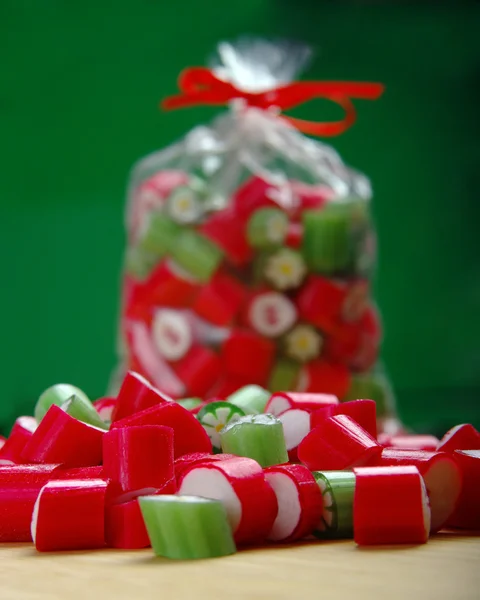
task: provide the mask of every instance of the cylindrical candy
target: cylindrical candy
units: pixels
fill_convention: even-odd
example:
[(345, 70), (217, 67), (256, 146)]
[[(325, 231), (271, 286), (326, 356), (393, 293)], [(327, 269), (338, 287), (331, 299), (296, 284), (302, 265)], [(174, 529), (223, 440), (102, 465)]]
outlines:
[(278, 418), (282, 424), (286, 447), (290, 462), (298, 462), (298, 448), (303, 439), (308, 435), (312, 428), (311, 423), (312, 414), (309, 410), (297, 409), (289, 409), (281, 413)]
[(147, 281), (141, 286), (136, 298), (137, 302), (141, 305), (147, 303), (149, 307), (156, 306), (162, 306), (180, 308), (188, 307), (192, 304), (196, 295), (198, 288), (198, 283), (192, 275), (184, 270), (172, 260), (164, 260), (158, 264), (152, 272)]
[(105, 546), (104, 515), (105, 499), (107, 487), (107, 482), (101, 479), (86, 479), (84, 480), (52, 480), (43, 487), (38, 495), (33, 511), (31, 525), (32, 538), (38, 551), (53, 551), (90, 549), (101, 548)]
[(220, 247), (214, 243), (204, 235), (199, 234), (192, 230), (183, 228), (176, 236), (175, 243), (170, 251), (173, 259), (177, 264), (188, 272), (200, 282), (208, 282), (221, 263), (223, 253)]
[(379, 466), (403, 466), (408, 465), (417, 467), (424, 480), (429, 498), (431, 514), (431, 531), (435, 532), (441, 529), (452, 513), (457, 503), (460, 494), (462, 483), (460, 470), (451, 456), (443, 452), (430, 452), (419, 450), (412, 450), (397, 448), (384, 448), (378, 462)]
[(230, 207), (227, 208), (211, 215), (200, 227), (200, 232), (209, 240), (222, 249), (228, 262), (236, 266), (243, 266), (252, 258), (252, 251), (247, 241), (245, 229), (239, 221), (236, 212)]
[(265, 479), (263, 470), (257, 462), (244, 456), (230, 459), (194, 465), (185, 471), (180, 478), (178, 494), (183, 495), (195, 495), (220, 500), (225, 507), (230, 525), (237, 544), (243, 544), (260, 542), (266, 539), (272, 527), (277, 515), (278, 507), (275, 494)]
[(132, 426), (153, 425), (161, 425), (172, 428), (174, 432), (174, 456), (177, 458), (182, 455), (194, 452), (203, 452), (212, 453), (212, 446), (209, 437), (195, 416), (175, 402), (168, 402), (168, 403), (157, 405), (115, 422), (112, 425), (112, 429)]
[(128, 502), (119, 504), (111, 504), (106, 507), (105, 514), (105, 537), (106, 545), (113, 548), (128, 549), (138, 549), (150, 547), (150, 542), (140, 508), (138, 499), (133, 499)]
[(275, 356), (276, 349), (273, 342), (260, 336), (253, 332), (246, 330), (234, 330), (230, 336), (222, 346), (221, 356), (226, 373), (235, 377), (242, 378), (248, 378), (252, 384), (265, 385), (272, 367)]
[(154, 551), (157, 556), (180, 560), (210, 558), (233, 554), (236, 550), (225, 509), (221, 502), (207, 498), (186, 495), (182, 496), (144, 496), (139, 499), (140, 506), (148, 534)]
[(285, 337), (285, 354), (292, 359), (301, 362), (305, 362), (319, 357), (323, 346), (323, 337), (316, 329), (309, 325), (301, 324), (294, 327)]
[(278, 506), (278, 513), (272, 528), (267, 539), (273, 541), (292, 542), (310, 535), (316, 526), (322, 514), (322, 495), (313, 475), (302, 465), (278, 465), (272, 466), (265, 470), (265, 476), (276, 495)]
[(221, 364), (220, 359), (214, 351), (207, 347), (195, 343), (184, 357), (172, 364), (175, 373), (180, 380), (184, 383), (187, 393), (194, 396), (202, 396), (206, 395), (215, 383), (221, 372)]
[(59, 406), (63, 404), (67, 400), (74, 395), (81, 397), (85, 400), (90, 401), (81, 389), (69, 384), (55, 384), (43, 392), (38, 399), (34, 411), (34, 416), (39, 423), (52, 404)]
[(298, 454), (299, 460), (312, 470), (341, 470), (357, 466), (375, 463), (381, 455), (382, 448), (375, 439), (352, 419), (346, 415), (337, 415), (324, 420), (303, 439), (298, 448)]
[(475, 449), (473, 450), (456, 450), (453, 454), (454, 459), (461, 471), (463, 483), (460, 496), (454, 512), (447, 521), (446, 527), (474, 530), (480, 530), (480, 450)]
[(356, 479), (354, 501), (354, 540), (359, 545), (396, 544), (419, 544), (427, 542), (430, 529), (430, 511), (425, 484), (417, 468), (413, 466), (392, 466), (390, 467), (364, 467), (354, 468)]
[(245, 415), (244, 411), (239, 407), (224, 401), (208, 402), (197, 414), (197, 418), (204, 428), (208, 435), (212, 443), (213, 448), (215, 452), (221, 452), (221, 432), (226, 425), (232, 420)]
[(420, 450), (434, 452), (437, 448), (439, 444), (439, 440), (435, 436), (429, 435), (397, 435), (393, 436), (384, 436), (380, 444), (388, 448), (415, 450)]
[(343, 414), (348, 416), (356, 422), (374, 438), (377, 438), (377, 430), (376, 405), (374, 401), (369, 399), (360, 399), (329, 406), (321, 407), (312, 414), (312, 428), (316, 427), (321, 421), (331, 416)]
[(294, 325), (297, 319), (297, 312), (295, 306), (287, 296), (278, 292), (268, 291), (254, 295), (249, 304), (247, 318), (249, 325), (260, 334), (269, 338), (274, 338), (284, 334)]
[(267, 386), (270, 391), (275, 392), (291, 389), (296, 389), (300, 374), (300, 364), (290, 359), (282, 359), (282, 358), (276, 361), (271, 372)]
[(200, 317), (208, 322), (218, 326), (225, 326), (231, 324), (233, 320), (238, 314), (246, 298), (246, 292), (244, 286), (234, 278), (218, 270), (210, 282), (201, 287), (192, 306), (192, 310)]
[(23, 450), (28, 441), (29, 441), (38, 425), (35, 418), (28, 416), (22, 416), (17, 418), (7, 439), (0, 450), (0, 460), (10, 461), (14, 463), (19, 463), (23, 462), (21, 456)]
[(58, 465), (15, 465), (0, 467), (0, 543), (28, 542), (32, 540), (30, 526), (33, 509), (37, 497), (40, 491), (56, 470)]
[(100, 398), (93, 402), (93, 405), (102, 420), (108, 425), (111, 423), (113, 411), (116, 405), (117, 399), (112, 397), (104, 397)]
[(254, 459), (263, 467), (280, 464), (288, 462), (288, 457), (282, 424), (275, 416), (266, 414), (248, 415), (231, 420), (220, 432), (221, 446), (223, 452)]
[(116, 403), (112, 415), (112, 422), (114, 422), (148, 408), (168, 402), (172, 399), (153, 387), (144, 377), (130, 370), (125, 376), (117, 397)]
[(23, 450), (22, 457), (24, 461), (34, 463), (58, 463), (68, 467), (94, 466), (102, 463), (102, 439), (105, 431), (77, 420), (69, 415), (56, 405), (52, 404)]
[(353, 537), (353, 510), (355, 487), (355, 474), (350, 471), (323, 471), (325, 472), (314, 471), (313, 474), (321, 492), (323, 504), (322, 513), (313, 532), (315, 536), (321, 539), (332, 539), (349, 538)]
[(301, 318), (317, 327), (324, 332), (334, 333), (337, 328), (340, 317), (348, 291), (346, 285), (340, 282), (323, 277), (312, 275), (307, 280), (298, 293), (296, 297), (296, 304)]
[(172, 428), (158, 425), (144, 425), (118, 428), (113, 429), (105, 434), (103, 438), (103, 463), (104, 475), (119, 487), (119, 491), (126, 492), (148, 489), (148, 493), (152, 493), (163, 486), (174, 477), (173, 457), (173, 443), (174, 433)]
[(256, 248), (269, 248), (281, 245), (284, 241), (287, 234), (288, 226), (288, 217), (283, 211), (277, 208), (267, 208), (257, 209), (252, 215), (248, 221), (247, 228), (247, 237), (250, 244)]
[(306, 275), (306, 267), (301, 254), (294, 250), (287, 248), (282, 248), (269, 256), (266, 260), (264, 271), (264, 275), (268, 282), (276, 289), (282, 291), (291, 290), (299, 287)]
[(252, 384), (250, 385), (244, 386), (228, 396), (227, 401), (235, 405), (243, 410), (245, 414), (257, 414), (270, 411), (265, 411), (266, 405), (270, 397), (270, 393), (260, 386)]
[(157, 350), (164, 359), (170, 361), (177, 361), (186, 355), (193, 343), (193, 335), (192, 328), (186, 316), (177, 310), (161, 308), (154, 311), (152, 323), (152, 334), (153, 342)]
[(296, 392), (318, 392), (336, 395), (340, 400), (344, 398), (350, 386), (350, 382), (351, 376), (346, 365), (340, 364), (332, 363), (320, 358), (309, 362), (302, 367), (299, 375)]
[(80, 396), (74, 394), (61, 405), (61, 409), (74, 418), (90, 425), (103, 429), (108, 429), (108, 427), (101, 418), (91, 402), (87, 398)]
[(456, 450), (480, 450), (480, 433), (470, 424), (461, 424), (454, 427), (447, 432), (440, 441), (437, 447), (437, 451), (452, 453)]
[(278, 416), (287, 410), (292, 409), (299, 409), (311, 412), (327, 407), (337, 406), (339, 402), (337, 397), (331, 394), (315, 393), (281, 392), (277, 392), (272, 394), (265, 408), (265, 412)]
[(174, 463), (175, 477), (177, 482), (179, 483), (184, 473), (189, 470), (192, 466), (210, 462), (216, 462), (230, 459), (231, 458), (237, 458), (233, 455), (222, 453), (214, 454), (203, 452), (194, 452), (196, 453), (185, 454), (175, 459)]

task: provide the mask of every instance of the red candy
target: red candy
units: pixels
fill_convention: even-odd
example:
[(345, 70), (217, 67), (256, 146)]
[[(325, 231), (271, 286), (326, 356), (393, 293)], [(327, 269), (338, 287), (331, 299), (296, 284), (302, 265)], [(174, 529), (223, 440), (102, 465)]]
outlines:
[(113, 411), (116, 405), (117, 399), (109, 397), (104, 397), (97, 400), (93, 402), (93, 406), (97, 411), (101, 419), (106, 422), (111, 422), (112, 418)]
[(213, 278), (211, 282), (202, 287), (199, 292), (192, 307), (192, 309), (198, 316), (215, 325), (220, 326), (230, 325), (239, 312), (246, 298), (246, 292), (243, 286), (239, 282), (229, 275), (218, 272)]
[(435, 451), (439, 445), (439, 441), (436, 437), (429, 435), (397, 435), (393, 436), (383, 436), (381, 443), (384, 447), (392, 448), (414, 450)]
[(470, 424), (461, 424), (450, 429), (438, 443), (437, 450), (440, 451), (452, 453), (456, 450), (480, 450), (480, 433)]
[(299, 409), (311, 412), (328, 407), (328, 409), (339, 404), (338, 398), (331, 394), (307, 393), (285, 392), (277, 392), (272, 395), (265, 408), (265, 413), (269, 413), (277, 416), (290, 409)]
[(10, 461), (14, 463), (22, 463), (21, 455), (24, 448), (27, 443), (31, 438), (37, 426), (37, 422), (33, 417), (27, 416), (21, 416), (16, 419), (9, 436), (3, 445), (0, 449), (0, 461)]
[(351, 376), (346, 366), (342, 364), (337, 364), (328, 362), (322, 359), (318, 359), (306, 364), (300, 372), (298, 387), (299, 391), (306, 392), (316, 392), (320, 390), (325, 393), (334, 395), (341, 399), (346, 395), (349, 389), (351, 380)]
[(312, 415), (312, 428), (316, 427), (321, 421), (331, 416), (343, 414), (348, 416), (354, 420), (374, 438), (377, 438), (376, 404), (373, 400), (365, 399), (361, 399), (334, 405), (326, 406), (318, 409)]
[(273, 365), (276, 349), (274, 343), (253, 332), (240, 330), (234, 330), (231, 335), (223, 344), (221, 354), (225, 372), (233, 377), (249, 379), (250, 383), (261, 385), (265, 385)]
[(33, 512), (31, 526), (33, 539), (37, 550), (42, 551), (76, 550), (101, 548), (105, 546), (104, 511), (107, 482), (100, 479), (87, 479), (83, 480), (73, 480), (51, 481), (42, 488), (37, 498)]
[(298, 448), (298, 459), (311, 470), (341, 470), (376, 462), (381, 454), (382, 449), (375, 439), (347, 415), (337, 415), (324, 420), (303, 439)]
[(266, 481), (262, 468), (252, 459), (241, 457), (236, 457), (230, 459), (193, 465), (182, 474), (179, 484), (179, 495), (196, 495), (221, 500), (226, 508), (228, 518), (234, 534), (234, 538), (237, 544), (247, 544), (264, 541), (271, 530), (277, 514), (278, 506), (275, 494)]
[(203, 396), (212, 388), (220, 374), (221, 370), (221, 364), (218, 355), (212, 350), (201, 345), (194, 345), (184, 357), (172, 365), (175, 372), (178, 378), (183, 381), (186, 388), (186, 393), (192, 396)]
[(314, 325), (323, 331), (329, 333), (334, 332), (337, 328), (343, 305), (347, 296), (347, 289), (345, 285), (336, 282), (323, 277), (311, 275), (308, 279), (298, 294), (296, 299), (296, 303), (298, 308), (300, 317)]
[(58, 465), (16, 465), (0, 467), (0, 543), (11, 542), (28, 542), (32, 540), (30, 526), (33, 508), (37, 497), (41, 489), (48, 481), (56, 469)]
[(102, 439), (105, 431), (89, 425), (73, 418), (56, 405), (52, 405), (47, 412), (32, 436), (23, 449), (22, 458), (25, 462), (36, 463), (58, 463), (68, 467), (94, 466), (102, 463)]
[(171, 398), (161, 392), (153, 386), (143, 377), (137, 373), (130, 371), (125, 376), (117, 398), (112, 415), (112, 422), (116, 421), (145, 409), (171, 401)]
[(150, 547), (150, 542), (142, 516), (138, 500), (134, 499), (126, 503), (109, 505), (106, 509), (105, 516), (105, 539), (107, 546), (114, 548), (125, 549), (138, 549)]
[(419, 544), (427, 542), (430, 528), (430, 513), (425, 485), (417, 468), (413, 466), (398, 466), (394, 467), (366, 467), (354, 468), (356, 480), (353, 509), (354, 525), (354, 541), (360, 545), (395, 544)]
[(248, 262), (252, 256), (252, 251), (247, 242), (245, 230), (239, 222), (235, 210), (230, 207), (212, 215), (199, 229), (201, 233), (220, 247), (224, 251), (228, 261), (234, 265), (241, 266)]
[(446, 526), (452, 528), (475, 530), (480, 530), (480, 450), (475, 449), (473, 450), (456, 450), (453, 454), (454, 459), (461, 471), (463, 480), (461, 493), (456, 508), (454, 512), (448, 520)]
[(203, 427), (191, 413), (178, 404), (173, 402), (158, 405), (142, 411), (118, 421), (112, 424), (112, 429), (132, 426), (153, 425), (161, 425), (172, 428), (174, 432), (174, 454), (175, 458), (187, 454), (195, 452), (201, 452), (212, 453), (212, 446), (209, 438)]

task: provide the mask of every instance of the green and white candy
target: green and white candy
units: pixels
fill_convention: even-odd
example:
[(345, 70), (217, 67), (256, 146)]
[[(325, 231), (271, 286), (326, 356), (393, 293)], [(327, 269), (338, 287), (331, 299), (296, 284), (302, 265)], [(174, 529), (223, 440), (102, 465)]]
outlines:
[(54, 404), (60, 406), (73, 396), (76, 396), (87, 402), (91, 402), (84, 392), (75, 386), (68, 384), (55, 384), (44, 391), (37, 400), (34, 411), (34, 416), (38, 423), (40, 422), (50, 407)]
[(250, 385), (244, 386), (226, 398), (228, 402), (242, 409), (245, 414), (258, 414), (263, 413), (271, 394), (266, 390), (260, 386), (252, 384)]
[(245, 412), (239, 407), (229, 402), (219, 401), (208, 404), (199, 411), (197, 418), (204, 428), (211, 441), (215, 452), (221, 452), (221, 440), (220, 433), (227, 424), (233, 419), (245, 416)]
[(256, 211), (249, 220), (247, 227), (247, 238), (251, 246), (258, 248), (269, 248), (281, 245), (284, 241), (287, 233), (288, 223), (288, 218), (284, 212), (279, 209), (273, 208), (263, 208)]
[(355, 489), (355, 476), (353, 472), (347, 471), (328, 471), (320, 472), (316, 471), (311, 474), (313, 474), (322, 493), (323, 503), (323, 512), (319, 523), (313, 534), (317, 537), (322, 539), (349, 538), (353, 537), (353, 505)]
[(74, 394), (61, 405), (61, 409), (74, 418), (85, 423), (101, 429), (109, 430), (108, 426), (101, 418), (92, 403), (87, 398), (80, 396)]
[(147, 531), (154, 553), (158, 556), (180, 560), (210, 558), (233, 554), (237, 551), (224, 506), (220, 501), (196, 496), (156, 495), (139, 497), (140, 507)]
[(268, 414), (261, 414), (257, 415), (247, 415), (233, 421), (223, 428), (220, 434), (222, 452), (250, 458), (256, 461), (263, 467), (286, 463), (288, 462), (288, 457), (282, 424), (275, 416)]

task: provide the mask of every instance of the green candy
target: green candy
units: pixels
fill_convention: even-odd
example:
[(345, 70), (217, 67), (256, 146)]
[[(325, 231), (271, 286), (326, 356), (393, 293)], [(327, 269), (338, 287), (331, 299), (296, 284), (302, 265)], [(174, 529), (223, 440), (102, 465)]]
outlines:
[(288, 218), (284, 212), (279, 209), (273, 208), (263, 208), (256, 211), (251, 217), (248, 222), (247, 229), (247, 238), (250, 245), (256, 248), (270, 248), (281, 245), (284, 241), (286, 236), (288, 224)]
[(128, 249), (125, 259), (125, 271), (137, 279), (142, 280), (146, 279), (158, 261), (158, 255), (153, 254), (141, 251), (138, 247), (133, 247)]
[(193, 398), (185, 398), (175, 401), (179, 404), (184, 408), (188, 410), (191, 410), (202, 404), (202, 400), (199, 398), (195, 398), (191, 397)]
[(245, 414), (256, 414), (263, 413), (271, 394), (266, 390), (260, 386), (256, 385), (248, 385), (241, 388), (229, 396), (228, 396), (227, 401), (235, 405), (243, 410)]
[(39, 423), (52, 404), (60, 406), (74, 395), (88, 402), (90, 402), (88, 398), (84, 392), (75, 386), (68, 384), (55, 384), (43, 392), (38, 399), (34, 411), (34, 417)]
[(353, 472), (349, 471), (329, 471), (321, 472), (315, 471), (313, 474), (322, 493), (323, 503), (323, 511), (320, 522), (317, 527), (313, 532), (315, 536), (321, 539), (334, 539), (349, 538), (353, 537), (353, 505), (355, 489), (355, 476)]
[(221, 452), (221, 440), (220, 433), (227, 424), (233, 419), (245, 416), (245, 412), (239, 407), (229, 402), (221, 401), (209, 403), (199, 411), (197, 418), (204, 428), (211, 440), (214, 451)]
[(368, 225), (367, 214), (367, 205), (364, 201), (354, 200), (340, 203), (331, 203), (320, 210), (305, 211), (302, 216), (304, 231), (302, 246), (302, 253), (309, 268), (315, 272), (326, 274), (331, 274), (355, 269), (356, 250), (363, 237), (365, 229)]
[(101, 429), (109, 430), (109, 426), (102, 420), (92, 403), (85, 397), (76, 395), (72, 395), (69, 399), (64, 402), (61, 407), (66, 413), (78, 420)]
[(158, 496), (139, 496), (139, 503), (147, 531), (154, 553), (158, 556), (180, 560), (210, 558), (223, 556), (232, 554), (236, 552), (236, 548), (224, 506), (220, 501), (199, 497), (191, 496), (157, 495)]
[(275, 365), (271, 373), (268, 385), (268, 389), (272, 392), (277, 392), (294, 389), (299, 376), (301, 367), (298, 363), (287, 359), (280, 359)]
[(138, 247), (142, 252), (156, 256), (157, 259), (172, 251), (180, 231), (181, 227), (162, 212), (157, 211), (152, 213), (150, 216), (147, 227), (139, 242)]
[(186, 229), (182, 229), (176, 237), (175, 244), (171, 250), (172, 257), (178, 265), (186, 270), (201, 282), (208, 282), (219, 265), (222, 259), (223, 254), (220, 248), (208, 239), (192, 230)]
[(232, 421), (222, 429), (220, 434), (222, 450), (225, 453), (248, 457), (255, 460), (263, 467), (281, 464), (288, 462), (288, 457), (282, 424), (275, 416), (268, 414), (248, 415)]

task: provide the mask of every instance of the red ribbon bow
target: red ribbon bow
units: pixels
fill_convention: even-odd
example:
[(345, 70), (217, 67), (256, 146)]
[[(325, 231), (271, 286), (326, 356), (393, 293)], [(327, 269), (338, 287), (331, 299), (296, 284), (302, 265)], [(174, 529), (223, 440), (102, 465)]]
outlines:
[(346, 113), (341, 121), (327, 122), (318, 122), (302, 120), (283, 115), (292, 125), (305, 134), (328, 137), (340, 135), (353, 125), (356, 119), (356, 110), (351, 100), (353, 98), (374, 100), (380, 97), (384, 90), (384, 85), (376, 83), (335, 82), (293, 82), (265, 92), (255, 93), (245, 92), (229, 82), (221, 80), (209, 68), (193, 67), (184, 70), (179, 76), (178, 83), (181, 94), (167, 98), (160, 105), (165, 110), (202, 105), (222, 106), (234, 99), (243, 98), (249, 106), (265, 109), (277, 106), (282, 112), (316, 98), (325, 98), (341, 106)]

